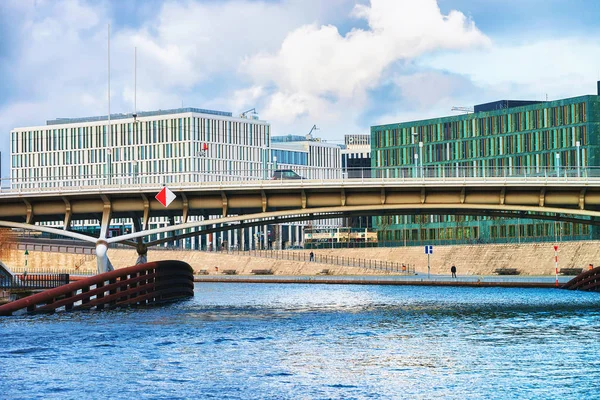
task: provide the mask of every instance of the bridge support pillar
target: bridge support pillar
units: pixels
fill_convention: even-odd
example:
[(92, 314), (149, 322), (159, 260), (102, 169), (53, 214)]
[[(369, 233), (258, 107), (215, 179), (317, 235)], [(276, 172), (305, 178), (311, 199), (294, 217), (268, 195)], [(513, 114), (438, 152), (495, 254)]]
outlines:
[(138, 253), (138, 257), (136, 263), (136, 265), (147, 263), (147, 254), (148, 250), (146, 245), (143, 243), (139, 243), (136, 247), (137, 253)]
[(107, 241), (102, 240), (96, 241), (97, 270), (99, 274), (106, 272), (113, 271), (114, 269), (107, 255), (108, 245)]

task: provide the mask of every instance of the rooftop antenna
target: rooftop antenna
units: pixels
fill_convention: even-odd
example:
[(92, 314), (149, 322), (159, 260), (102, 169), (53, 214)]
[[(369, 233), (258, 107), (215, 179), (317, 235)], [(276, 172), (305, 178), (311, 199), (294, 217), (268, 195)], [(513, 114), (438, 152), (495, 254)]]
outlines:
[(474, 111), (473, 107), (457, 107), (455, 106), (451, 108), (451, 111), (457, 111), (464, 112), (468, 114), (469, 113), (473, 113)]
[(137, 47), (135, 47), (134, 50), (134, 114), (133, 112), (134, 123), (136, 122), (137, 114)]
[(107, 32), (108, 30), (108, 58), (107, 56), (108, 62), (108, 107), (107, 130), (107, 164), (108, 176), (111, 177), (111, 155), (112, 151), (111, 147), (111, 116), (110, 101), (111, 97), (110, 88), (110, 24), (109, 22)]
[(311, 129), (307, 135), (306, 134), (306, 138), (307, 140), (311, 140), (313, 139), (312, 132), (319, 129), (315, 123)]
[(108, 54), (107, 61), (108, 59), (108, 64), (107, 69), (108, 67), (108, 123), (107, 132), (110, 142), (110, 119), (111, 115), (110, 108), (110, 97), (111, 99), (110, 92), (110, 22), (108, 25)]
[(241, 113), (240, 116), (240, 118), (246, 118), (246, 116), (247, 114), (253, 112), (251, 113), (256, 114), (256, 110), (257, 109), (253, 108), (251, 109), (250, 109)]

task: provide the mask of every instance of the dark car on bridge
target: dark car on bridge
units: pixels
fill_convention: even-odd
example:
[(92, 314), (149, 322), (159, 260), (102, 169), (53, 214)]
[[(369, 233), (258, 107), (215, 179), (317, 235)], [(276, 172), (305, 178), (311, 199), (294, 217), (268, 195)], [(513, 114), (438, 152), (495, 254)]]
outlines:
[(297, 174), (297, 173), (290, 169), (280, 169), (274, 171), (272, 179), (276, 180), (283, 179), (303, 179), (303, 177)]

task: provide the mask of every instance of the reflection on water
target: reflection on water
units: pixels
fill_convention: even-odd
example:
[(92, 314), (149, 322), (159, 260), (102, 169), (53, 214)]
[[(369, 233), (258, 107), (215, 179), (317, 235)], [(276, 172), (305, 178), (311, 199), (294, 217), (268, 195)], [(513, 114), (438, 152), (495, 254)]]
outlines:
[(519, 289), (314, 285), (240, 284), (205, 283), (197, 285), (194, 299), (160, 308), (13, 317), (0, 319), (0, 398), (66, 397), (117, 398), (131, 397), (168, 398), (471, 398), (593, 398), (598, 392), (600, 379), (599, 338), (600, 328), (600, 294), (537, 289)]

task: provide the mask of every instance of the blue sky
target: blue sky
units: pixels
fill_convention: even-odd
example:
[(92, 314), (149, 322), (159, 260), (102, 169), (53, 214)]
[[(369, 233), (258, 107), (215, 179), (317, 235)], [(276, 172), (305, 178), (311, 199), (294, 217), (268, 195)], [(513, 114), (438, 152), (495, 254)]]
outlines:
[(370, 125), (449, 115), (451, 106), (469, 106), (502, 98), (525, 99), (561, 98), (595, 93), (595, 83), (600, 77), (600, 2), (593, 0), (284, 0), (244, 1), (188, 0), (6, 0), (0, 1), (0, 145), (3, 155), (2, 176), (8, 175), (9, 132), (13, 127), (43, 125), (47, 119), (72, 116), (100, 115), (107, 113), (107, 24), (111, 23), (111, 112), (130, 112), (133, 108), (133, 52), (138, 51), (138, 111), (191, 106), (239, 112), (256, 107), (261, 118), (271, 122), (273, 134), (306, 134), (315, 123), (320, 128), (319, 135), (328, 140), (341, 140), (344, 133), (367, 133)]

